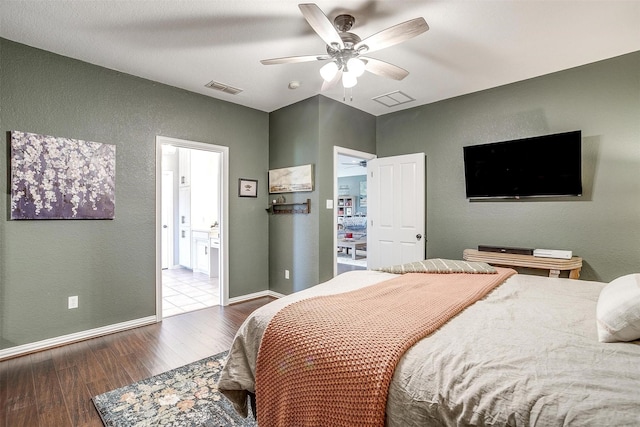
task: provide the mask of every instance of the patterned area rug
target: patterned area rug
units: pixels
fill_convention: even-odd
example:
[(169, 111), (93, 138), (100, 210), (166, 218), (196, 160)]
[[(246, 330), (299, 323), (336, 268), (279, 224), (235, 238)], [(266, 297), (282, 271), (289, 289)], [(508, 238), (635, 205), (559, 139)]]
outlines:
[(245, 419), (238, 415), (229, 401), (217, 391), (217, 382), (228, 352), (221, 353), (118, 389), (93, 397), (92, 400), (106, 427), (144, 426), (198, 426), (207, 427), (230, 426), (257, 426), (252, 415)]

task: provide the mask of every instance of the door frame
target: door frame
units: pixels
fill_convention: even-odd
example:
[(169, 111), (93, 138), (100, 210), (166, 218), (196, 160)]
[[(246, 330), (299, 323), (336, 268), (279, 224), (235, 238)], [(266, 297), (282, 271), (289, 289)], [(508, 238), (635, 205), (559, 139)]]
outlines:
[(219, 178), (220, 192), (220, 218), (219, 222), (220, 230), (220, 264), (219, 275), (220, 297), (219, 304), (225, 306), (229, 304), (229, 278), (228, 239), (229, 174), (229, 147), (200, 142), (172, 138), (158, 135), (156, 139), (156, 321), (161, 322), (163, 318), (162, 311), (162, 218), (162, 145), (168, 144), (180, 148), (184, 148), (215, 152), (220, 153), (220, 174)]
[[(170, 268), (174, 266), (175, 255), (174, 246), (174, 229), (173, 200), (174, 196), (173, 187), (173, 179), (174, 175), (173, 171), (161, 171), (162, 175), (161, 189), (163, 196), (166, 192), (172, 195), (171, 209), (167, 210), (167, 206), (164, 205), (165, 200), (161, 199), (162, 203), (161, 208), (161, 222), (164, 214), (167, 214), (167, 227), (165, 232), (162, 224), (161, 224), (161, 268), (166, 264)], [(162, 245), (165, 240), (166, 238), (166, 245)], [(168, 247), (171, 251), (166, 251)], [(163, 254), (162, 250), (163, 248), (165, 251)], [(166, 237), (162, 235), (166, 233)]]
[(337, 275), (337, 230), (338, 222), (337, 217), (338, 209), (337, 203), (338, 195), (338, 169), (339, 163), (338, 156), (343, 155), (357, 158), (369, 161), (378, 157), (374, 154), (365, 152), (338, 146), (334, 146), (333, 155), (333, 232), (332, 230), (333, 238), (332, 252), (333, 262), (333, 277)]

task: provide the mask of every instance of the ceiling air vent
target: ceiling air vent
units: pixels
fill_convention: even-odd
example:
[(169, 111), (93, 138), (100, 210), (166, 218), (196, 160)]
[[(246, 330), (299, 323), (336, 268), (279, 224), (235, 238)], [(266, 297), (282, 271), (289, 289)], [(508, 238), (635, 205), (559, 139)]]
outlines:
[(236, 95), (244, 90), (237, 88), (218, 82), (214, 81), (211, 81), (204, 86), (206, 87), (215, 90), (235, 95)]
[(388, 107), (393, 107), (410, 102), (415, 101), (415, 99), (411, 97), (400, 91), (395, 91), (389, 93), (372, 98), (373, 100), (378, 102)]

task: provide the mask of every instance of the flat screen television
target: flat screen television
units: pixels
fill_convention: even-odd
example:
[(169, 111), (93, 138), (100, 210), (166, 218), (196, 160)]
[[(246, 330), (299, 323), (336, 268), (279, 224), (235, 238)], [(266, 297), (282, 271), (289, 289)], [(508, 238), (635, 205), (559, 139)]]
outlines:
[(471, 199), (496, 198), (545, 197), (576, 196), (582, 195), (581, 166), (581, 130), (563, 133), (463, 147), (464, 157), (466, 196)]

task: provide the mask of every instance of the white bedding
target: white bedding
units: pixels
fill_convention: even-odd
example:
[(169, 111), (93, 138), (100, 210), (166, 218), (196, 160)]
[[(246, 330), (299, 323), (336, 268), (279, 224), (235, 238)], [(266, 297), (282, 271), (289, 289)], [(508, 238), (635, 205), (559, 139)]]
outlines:
[[(408, 350), (398, 364), (390, 387), (386, 410), (388, 426), (488, 425), (539, 426), (573, 425), (578, 426), (623, 426), (640, 425), (640, 342), (600, 344), (597, 337), (595, 315), (596, 301), (604, 283), (521, 275), (515, 275), (487, 297), (471, 306), (440, 329)], [(281, 308), (294, 301), (312, 296), (349, 291), (395, 277), (394, 274), (369, 271), (355, 271), (340, 275), (330, 281), (280, 299), (258, 309), (242, 324), (231, 347), (229, 358), (219, 382), (219, 389), (231, 399), (240, 411), (246, 411), (246, 392), (254, 392), (255, 363), (262, 334), (272, 316)]]

